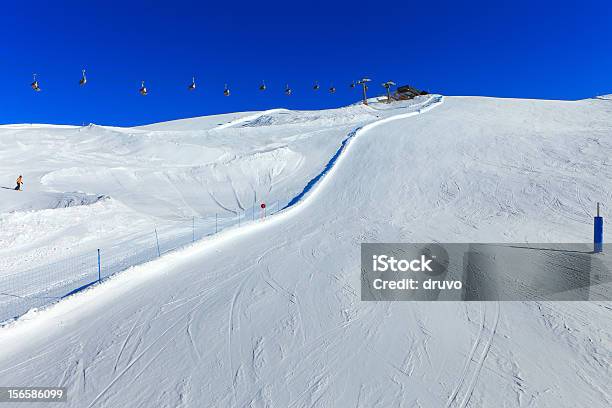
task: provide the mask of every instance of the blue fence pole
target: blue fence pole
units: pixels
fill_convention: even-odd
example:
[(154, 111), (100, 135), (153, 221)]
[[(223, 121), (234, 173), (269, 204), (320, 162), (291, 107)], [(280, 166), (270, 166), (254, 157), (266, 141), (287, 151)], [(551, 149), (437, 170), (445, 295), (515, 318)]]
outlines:
[(97, 249), (98, 268), (98, 282), (102, 281), (101, 280), (101, 262), (100, 249)]
[(600, 216), (600, 203), (597, 203), (597, 215), (594, 219), (594, 253), (598, 253), (602, 252), (603, 248), (603, 217)]
[(158, 234), (156, 228), (155, 230), (155, 234), (157, 247), (158, 257), (160, 257), (161, 256), (159, 244)]

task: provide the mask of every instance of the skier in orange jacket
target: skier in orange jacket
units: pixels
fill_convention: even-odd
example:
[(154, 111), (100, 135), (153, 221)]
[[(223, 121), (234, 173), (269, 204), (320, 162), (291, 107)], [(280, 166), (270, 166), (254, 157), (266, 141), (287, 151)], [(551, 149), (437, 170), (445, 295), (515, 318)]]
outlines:
[(16, 181), (17, 185), (15, 188), (16, 191), (21, 191), (21, 187), (23, 184), (23, 178), (20, 174)]

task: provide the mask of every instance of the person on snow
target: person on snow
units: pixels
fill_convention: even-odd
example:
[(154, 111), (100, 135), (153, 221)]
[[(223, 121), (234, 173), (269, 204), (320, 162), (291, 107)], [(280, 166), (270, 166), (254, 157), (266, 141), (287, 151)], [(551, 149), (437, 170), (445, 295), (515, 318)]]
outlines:
[(21, 187), (23, 184), (23, 178), (20, 174), (16, 181), (17, 185), (15, 188), (16, 191), (21, 191)]

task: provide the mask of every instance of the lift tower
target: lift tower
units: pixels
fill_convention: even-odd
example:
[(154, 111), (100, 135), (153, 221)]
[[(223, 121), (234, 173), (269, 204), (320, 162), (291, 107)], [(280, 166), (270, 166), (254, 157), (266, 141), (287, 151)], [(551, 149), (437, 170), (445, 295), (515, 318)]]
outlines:
[(367, 83), (372, 81), (368, 78), (362, 78), (361, 80), (357, 82), (357, 84), (362, 85), (363, 91), (363, 103), (364, 105), (368, 105), (367, 99), (367, 95), (366, 93), (368, 88)]

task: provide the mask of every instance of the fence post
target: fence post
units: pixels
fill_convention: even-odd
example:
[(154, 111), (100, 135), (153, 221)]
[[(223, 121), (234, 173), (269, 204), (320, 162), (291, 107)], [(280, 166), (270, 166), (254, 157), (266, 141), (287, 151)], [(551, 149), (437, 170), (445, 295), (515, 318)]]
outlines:
[(159, 244), (158, 234), (156, 228), (155, 230), (155, 234), (157, 247), (158, 257), (160, 257), (161, 256)]
[(193, 216), (192, 219), (192, 242), (195, 242), (195, 216)]
[(97, 253), (98, 267), (98, 282), (102, 281), (101, 280), (101, 262), (100, 249), (97, 249)]
[(237, 211), (238, 217), (238, 221), (239, 227), (240, 229), (240, 209), (238, 209)]

